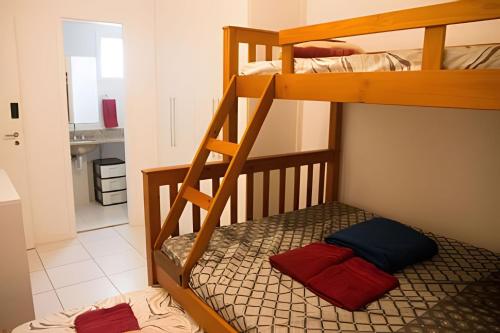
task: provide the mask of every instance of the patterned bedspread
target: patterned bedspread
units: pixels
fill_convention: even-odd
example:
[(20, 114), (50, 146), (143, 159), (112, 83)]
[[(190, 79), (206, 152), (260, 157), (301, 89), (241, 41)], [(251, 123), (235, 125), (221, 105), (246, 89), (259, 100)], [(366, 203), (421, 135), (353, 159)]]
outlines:
[[(329, 233), (369, 219), (373, 214), (339, 203), (329, 203), (255, 221), (217, 228), (206, 252), (192, 271), (190, 285), (194, 292), (198, 295), (240, 332), (394, 332), (399, 330), (411, 332), (426, 332), (425, 327), (434, 327), (435, 331), (451, 331), (442, 321), (457, 320), (452, 314), (454, 307), (441, 309), (436, 315), (427, 315), (437, 304), (461, 295), (466, 288), (481, 280), (491, 278), (493, 272), (500, 271), (500, 257), (492, 252), (443, 237), (426, 233), (439, 243), (439, 254), (432, 259), (410, 267), (396, 274), (401, 286), (379, 300), (369, 304), (363, 311), (350, 312), (334, 306), (313, 294), (291, 278), (271, 268), (267, 257), (320, 240)], [(193, 233), (169, 239), (163, 245), (162, 251), (178, 262), (184, 262), (194, 239)], [(483, 320), (496, 315), (487, 308), (482, 310), (483, 317), (474, 315), (474, 311), (461, 319), (468, 321), (466, 327), (480, 321), (488, 332), (500, 331), (499, 321)], [(498, 306), (490, 309), (498, 315)]]
[[(296, 74), (311, 73), (346, 72), (366, 72), (389, 71), (415, 71), (421, 69), (422, 49), (414, 49), (412, 50), (398, 50), (385, 52), (361, 54), (348, 56), (336, 57), (314, 58), (309, 59), (299, 58), (294, 59), (294, 68)], [(443, 69), (477, 69), (500, 68), (500, 44), (491, 44), (488, 45), (458, 46), (445, 48), (443, 60)], [(241, 68), (240, 75), (272, 74), (281, 73), (281, 60), (275, 60), (271, 61), (260, 61), (248, 63)]]

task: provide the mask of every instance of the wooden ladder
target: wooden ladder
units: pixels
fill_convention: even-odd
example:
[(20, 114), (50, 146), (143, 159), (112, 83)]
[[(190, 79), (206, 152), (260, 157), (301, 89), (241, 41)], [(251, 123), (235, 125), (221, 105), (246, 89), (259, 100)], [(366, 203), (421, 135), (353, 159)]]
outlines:
[[(229, 113), (237, 101), (236, 84), (236, 77), (233, 76), (225, 92), (222, 100), (196, 153), (194, 159), (155, 243), (155, 250), (159, 250), (164, 242), (174, 231), (178, 225), (182, 213), (188, 201), (207, 211), (207, 215), (197, 235), (193, 246), (182, 269), (181, 282), (182, 286), (187, 287), (190, 271), (205, 250), (213, 232), (217, 225), (224, 208), (231, 194), (235, 189), (239, 175), (244, 165), (273, 102), (275, 94), (275, 79), (273, 75), (266, 83), (255, 111), (250, 120), (239, 144), (216, 139)], [(230, 162), (221, 184), (213, 198), (197, 189), (200, 175), (211, 151), (220, 153), (230, 158)]]

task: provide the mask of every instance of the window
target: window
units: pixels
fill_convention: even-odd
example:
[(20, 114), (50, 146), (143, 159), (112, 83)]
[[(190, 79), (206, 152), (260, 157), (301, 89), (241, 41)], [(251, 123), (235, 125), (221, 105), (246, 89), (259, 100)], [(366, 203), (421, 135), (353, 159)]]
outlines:
[(100, 44), (101, 60), (101, 78), (123, 78), (123, 40), (120, 38), (111, 38), (103, 37)]

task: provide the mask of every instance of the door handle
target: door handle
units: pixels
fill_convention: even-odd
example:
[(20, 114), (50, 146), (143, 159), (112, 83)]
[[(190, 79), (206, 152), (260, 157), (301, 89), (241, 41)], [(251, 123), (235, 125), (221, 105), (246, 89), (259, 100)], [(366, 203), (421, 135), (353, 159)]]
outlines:
[(4, 137), (10, 139), (14, 139), (19, 137), (19, 133), (18, 132), (14, 132), (11, 134), (5, 134)]

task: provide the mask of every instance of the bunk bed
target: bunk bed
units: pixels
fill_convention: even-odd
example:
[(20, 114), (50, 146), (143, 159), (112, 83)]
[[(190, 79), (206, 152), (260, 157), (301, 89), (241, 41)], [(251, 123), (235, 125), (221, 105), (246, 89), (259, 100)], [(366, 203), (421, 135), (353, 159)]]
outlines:
[[(274, 332), (289, 331), (401, 331), (447, 328), (498, 325), (498, 302), (498, 275), (500, 260), (498, 255), (445, 237), (427, 234), (439, 243), (440, 253), (435, 258), (397, 273), (401, 286), (382, 299), (369, 305), (364, 311), (350, 312), (338, 308), (321, 299), (290, 278), (271, 269), (267, 259), (270, 255), (320, 240), (328, 233), (368, 219), (374, 214), (338, 202), (340, 153), (342, 124), (342, 103), (362, 103), (500, 110), (500, 69), (496, 66), (484, 69), (443, 69), (444, 45), (447, 25), (500, 18), (500, 2), (496, 0), (465, 0), (285, 30), (278, 32), (236, 27), (224, 27), (224, 96), (191, 165), (165, 167), (143, 170), (148, 270), (150, 285), (158, 283), (168, 291), (207, 332), (264, 331)], [(417, 28), (425, 28), (421, 70), (335, 73), (294, 73), (294, 43)], [(330, 101), (328, 149), (322, 150), (252, 158), (248, 155), (274, 99)], [(282, 49), (281, 73), (239, 75), (239, 44), (248, 44), (248, 62), (256, 62), (257, 45), (265, 45), (265, 61), (273, 61), (273, 46)], [(258, 105), (241, 140), (237, 143), (238, 97), (258, 98)], [(237, 182), (240, 175), (246, 175), (246, 223), (237, 223)], [(269, 216), (270, 186), (270, 171), (279, 172), (279, 215)], [(192, 204), (192, 224), (194, 233), (179, 236), (179, 219), (188, 201)], [(160, 188), (168, 187), (171, 207), (164, 224), (161, 220)], [(301, 167), (307, 168), (305, 196), (306, 208), (299, 209)], [(220, 226), (220, 215), (229, 200), (231, 226)], [(262, 196), (254, 196), (254, 176), (263, 173)], [(254, 197), (262, 197), (262, 218), (254, 221)], [(293, 211), (285, 212), (285, 200), (288, 188), (293, 188)], [(205, 163), (211, 150), (225, 155), (223, 162)], [(463, 302), (478, 296), (489, 298), (492, 308), (488, 309), (473, 301)], [(212, 196), (200, 191), (200, 181), (211, 181)], [(293, 186), (287, 186), (286, 169), (294, 171)], [(317, 189), (318, 205), (312, 205), (313, 188)], [(313, 165), (319, 165), (319, 177), (313, 177)], [(207, 212), (202, 224), (200, 208)], [(224, 138), (218, 139), (221, 130)]]

